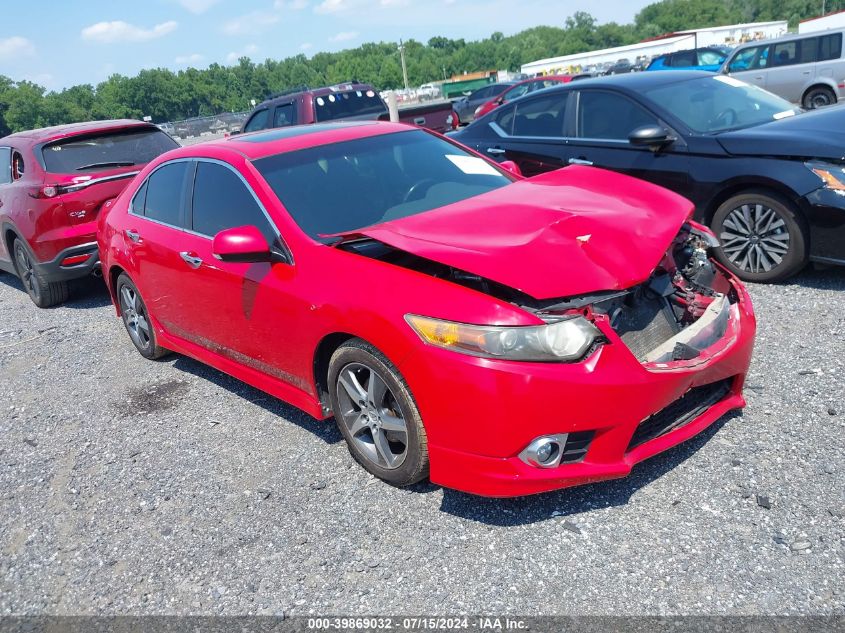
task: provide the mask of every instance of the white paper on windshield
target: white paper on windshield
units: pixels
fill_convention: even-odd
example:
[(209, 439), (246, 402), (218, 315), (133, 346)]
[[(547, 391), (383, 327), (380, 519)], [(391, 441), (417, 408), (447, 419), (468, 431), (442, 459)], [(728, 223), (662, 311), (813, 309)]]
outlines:
[(786, 111), (780, 112), (773, 115), (773, 119), (777, 120), (796, 115), (794, 110), (788, 110)]
[(728, 76), (722, 75), (718, 75), (713, 78), (721, 82), (734, 87), (743, 87), (747, 86), (747, 84), (735, 78)]
[(464, 173), (470, 175), (500, 175), (498, 171), (491, 165), (481, 158), (467, 155), (446, 155), (446, 158), (449, 160)]

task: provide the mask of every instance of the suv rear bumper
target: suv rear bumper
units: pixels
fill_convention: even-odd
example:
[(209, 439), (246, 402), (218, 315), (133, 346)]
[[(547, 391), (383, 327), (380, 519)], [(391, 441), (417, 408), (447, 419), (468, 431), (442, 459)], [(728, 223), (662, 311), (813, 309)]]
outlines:
[(37, 273), (48, 282), (66, 281), (72, 279), (84, 277), (98, 270), (100, 265), (98, 247), (96, 242), (91, 242), (62, 249), (53, 260), (42, 262), (33, 261), (33, 265)]

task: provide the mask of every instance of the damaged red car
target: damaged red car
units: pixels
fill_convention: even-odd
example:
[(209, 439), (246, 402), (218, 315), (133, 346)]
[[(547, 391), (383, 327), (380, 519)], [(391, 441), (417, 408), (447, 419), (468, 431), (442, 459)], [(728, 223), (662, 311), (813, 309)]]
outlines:
[(265, 131), (175, 150), (150, 163), (100, 219), (99, 244), (105, 277), (117, 309), (137, 350), (149, 359), (174, 351), (200, 360), (323, 419), (334, 417), (353, 457), (371, 473), (395, 485), (408, 485), (428, 477), (437, 484), (485, 496), (525, 495), (627, 475), (634, 464), (694, 436), (729, 411), (743, 406), (742, 387), (751, 357), (755, 328), (751, 302), (741, 283), (709, 256), (716, 239), (707, 229), (689, 220), (693, 205), (672, 192), (629, 177), (589, 167), (571, 167), (526, 180), (451, 141), (425, 130), (389, 123), (351, 122)]

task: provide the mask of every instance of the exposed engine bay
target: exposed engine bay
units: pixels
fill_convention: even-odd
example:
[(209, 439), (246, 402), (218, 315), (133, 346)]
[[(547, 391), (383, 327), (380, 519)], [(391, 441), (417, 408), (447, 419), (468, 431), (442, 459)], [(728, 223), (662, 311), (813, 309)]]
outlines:
[(538, 300), (520, 291), (477, 275), (406, 252), (370, 238), (353, 239), (336, 245), (341, 249), (462, 285), (518, 306), (549, 322), (558, 320), (576, 311), (592, 319), (601, 316), (608, 319), (612, 328), (641, 363), (660, 363), (694, 359), (706, 348), (725, 334), (733, 306), (738, 300), (735, 290), (723, 272), (713, 264), (708, 249), (718, 245), (716, 238), (688, 223), (683, 226), (664, 257), (648, 280), (632, 288), (616, 291), (604, 291), (582, 296), (556, 299)]

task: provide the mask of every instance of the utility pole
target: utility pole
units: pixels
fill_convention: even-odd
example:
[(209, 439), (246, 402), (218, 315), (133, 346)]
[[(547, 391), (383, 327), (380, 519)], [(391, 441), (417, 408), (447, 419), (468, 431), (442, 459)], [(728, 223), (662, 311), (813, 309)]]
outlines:
[(400, 38), (400, 44), (398, 48), (400, 54), (405, 90), (408, 91), (410, 90), (407, 71), (405, 57), (405, 48), (402, 40)]

